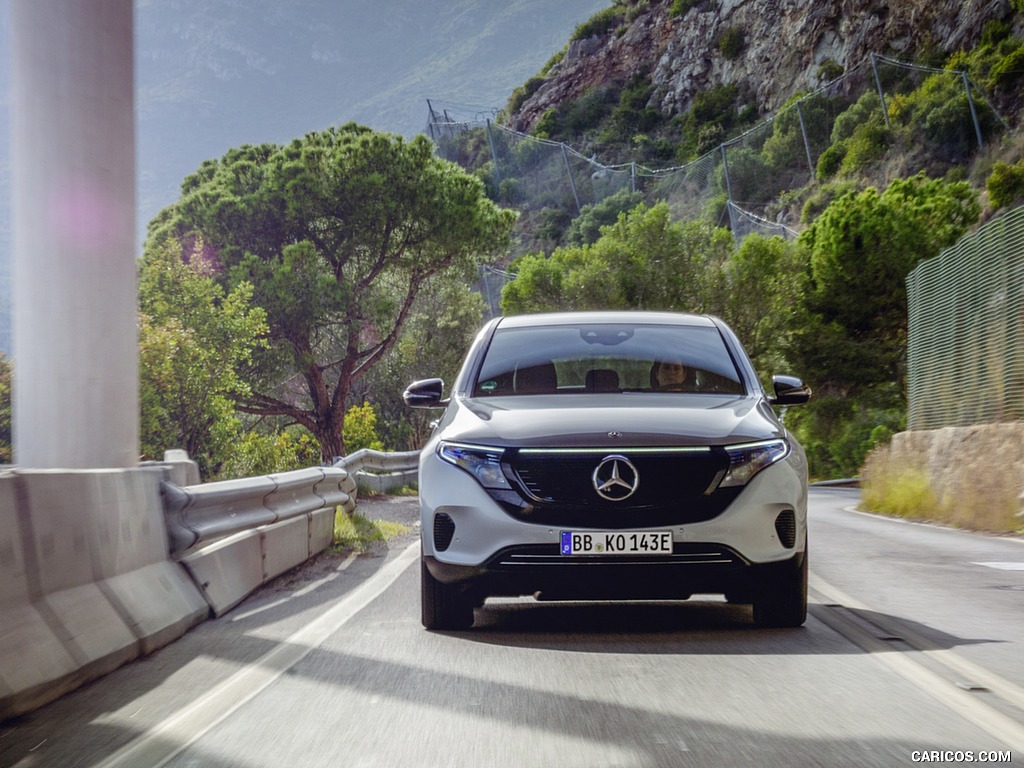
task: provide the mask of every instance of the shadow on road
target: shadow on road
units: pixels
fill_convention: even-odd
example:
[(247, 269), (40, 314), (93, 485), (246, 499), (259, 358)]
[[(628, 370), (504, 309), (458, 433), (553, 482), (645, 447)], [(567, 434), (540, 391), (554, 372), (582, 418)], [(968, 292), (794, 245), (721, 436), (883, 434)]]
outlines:
[[(492, 600), (476, 610), (474, 627), (470, 631), (445, 633), (477, 643), (597, 653), (750, 655), (809, 654), (859, 654), (863, 651), (829, 630), (815, 616), (832, 608), (812, 602), (806, 627), (794, 629), (763, 629), (752, 624), (750, 605), (727, 604), (718, 597), (675, 602), (626, 602), (620, 603), (540, 602), (529, 599)], [(949, 649), (961, 646), (1003, 641), (978, 638), (960, 638), (905, 619), (860, 610), (858, 615), (883, 638), (886, 633), (877, 627), (897, 624), (929, 639), (937, 648)], [(894, 653), (902, 649), (894, 645)]]

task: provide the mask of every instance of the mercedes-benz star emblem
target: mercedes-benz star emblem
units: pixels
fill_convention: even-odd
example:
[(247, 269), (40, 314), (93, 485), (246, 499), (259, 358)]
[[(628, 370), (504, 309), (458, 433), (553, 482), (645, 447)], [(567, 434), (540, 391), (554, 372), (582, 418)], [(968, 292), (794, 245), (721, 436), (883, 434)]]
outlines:
[(621, 501), (630, 497), (637, 489), (639, 482), (639, 477), (637, 469), (626, 457), (619, 455), (611, 455), (604, 458), (594, 471), (592, 478), (594, 487), (599, 496), (610, 501)]

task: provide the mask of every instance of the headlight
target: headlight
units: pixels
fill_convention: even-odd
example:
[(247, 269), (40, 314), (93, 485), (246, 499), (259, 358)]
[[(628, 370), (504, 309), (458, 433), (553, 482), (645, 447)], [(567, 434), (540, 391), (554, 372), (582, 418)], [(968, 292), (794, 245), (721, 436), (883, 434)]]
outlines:
[(729, 454), (730, 465), (718, 487), (732, 487), (745, 485), (761, 470), (783, 459), (789, 454), (790, 448), (788, 442), (782, 439), (726, 447), (725, 451)]
[(503, 449), (447, 442), (441, 442), (438, 447), (437, 452), (440, 458), (466, 471), (475, 477), (484, 488), (510, 490), (511, 488), (500, 466)]

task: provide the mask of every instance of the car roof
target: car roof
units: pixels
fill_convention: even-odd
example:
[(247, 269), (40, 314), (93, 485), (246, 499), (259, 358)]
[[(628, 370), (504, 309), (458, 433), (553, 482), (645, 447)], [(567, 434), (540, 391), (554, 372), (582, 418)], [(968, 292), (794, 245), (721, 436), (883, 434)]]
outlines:
[(537, 326), (568, 325), (583, 323), (636, 323), (714, 327), (714, 321), (710, 316), (682, 313), (645, 311), (591, 311), (544, 313), (507, 316), (500, 318), (498, 325), (502, 328), (517, 328)]

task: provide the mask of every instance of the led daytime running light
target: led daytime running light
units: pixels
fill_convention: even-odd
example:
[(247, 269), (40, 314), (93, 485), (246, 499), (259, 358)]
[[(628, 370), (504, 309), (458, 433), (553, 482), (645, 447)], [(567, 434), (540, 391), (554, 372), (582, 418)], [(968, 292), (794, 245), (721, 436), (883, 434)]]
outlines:
[(729, 487), (744, 486), (759, 472), (769, 466), (787, 457), (790, 451), (789, 443), (784, 438), (762, 442), (726, 447), (726, 451), (730, 459), (730, 465), (718, 487)]
[(511, 488), (501, 468), (501, 460), (504, 449), (448, 442), (441, 442), (438, 447), (437, 454), (443, 460), (459, 467), (470, 474), (485, 488), (510, 490)]

